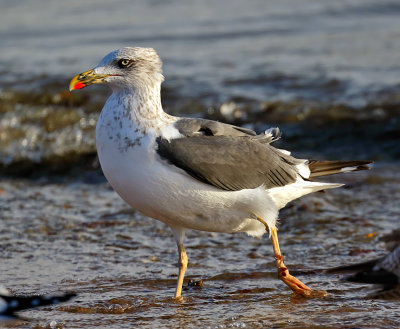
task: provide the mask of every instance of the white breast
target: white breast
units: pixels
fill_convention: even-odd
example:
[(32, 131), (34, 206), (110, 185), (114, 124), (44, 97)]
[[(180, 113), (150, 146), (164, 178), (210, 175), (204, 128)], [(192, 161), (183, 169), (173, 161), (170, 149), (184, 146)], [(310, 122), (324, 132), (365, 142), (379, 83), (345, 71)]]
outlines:
[[(221, 232), (246, 232), (252, 235), (261, 236), (265, 231), (264, 226), (255, 219), (256, 215), (260, 216), (273, 226), (277, 217), (277, 209), (272, 200), (265, 189), (261, 188), (253, 190), (225, 191), (198, 181), (187, 174), (182, 170), (160, 159), (156, 154), (155, 134), (149, 129), (144, 136), (132, 120), (119, 120), (115, 111), (102, 111), (96, 129), (96, 140), (99, 159), (104, 173), (108, 181), (116, 191), (130, 206), (146, 215), (162, 221), (172, 226), (208, 231)], [(161, 129), (166, 138), (175, 138), (176, 134), (170, 126)]]

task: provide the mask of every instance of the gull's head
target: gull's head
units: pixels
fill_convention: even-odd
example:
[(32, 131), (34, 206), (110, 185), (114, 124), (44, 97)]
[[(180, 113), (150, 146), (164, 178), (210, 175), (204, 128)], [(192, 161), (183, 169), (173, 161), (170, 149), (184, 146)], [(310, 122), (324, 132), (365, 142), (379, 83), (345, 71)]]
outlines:
[(113, 90), (126, 89), (135, 89), (156, 87), (160, 85), (164, 78), (162, 74), (162, 63), (155, 50), (151, 48), (130, 47), (126, 47), (114, 51), (105, 56), (97, 66), (93, 69), (79, 74), (72, 79), (69, 87), (70, 91), (83, 88), (92, 84), (103, 83), (109, 85)]

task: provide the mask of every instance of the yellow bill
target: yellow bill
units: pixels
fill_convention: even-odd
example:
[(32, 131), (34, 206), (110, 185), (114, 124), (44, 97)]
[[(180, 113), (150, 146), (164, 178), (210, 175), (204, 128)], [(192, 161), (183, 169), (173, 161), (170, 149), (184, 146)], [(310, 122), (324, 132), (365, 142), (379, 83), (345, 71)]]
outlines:
[(72, 91), (77, 89), (81, 89), (87, 86), (92, 84), (103, 83), (105, 78), (110, 75), (106, 74), (96, 74), (93, 69), (79, 74), (74, 77), (71, 81), (69, 86), (69, 90)]

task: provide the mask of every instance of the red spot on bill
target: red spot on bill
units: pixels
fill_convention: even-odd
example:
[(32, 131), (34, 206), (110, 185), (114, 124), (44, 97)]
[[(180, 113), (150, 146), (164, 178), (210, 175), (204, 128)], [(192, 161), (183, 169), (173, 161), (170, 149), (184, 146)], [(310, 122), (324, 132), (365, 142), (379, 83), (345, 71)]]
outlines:
[(86, 84), (79, 82), (74, 85), (74, 89), (80, 89), (86, 86), (84, 85)]

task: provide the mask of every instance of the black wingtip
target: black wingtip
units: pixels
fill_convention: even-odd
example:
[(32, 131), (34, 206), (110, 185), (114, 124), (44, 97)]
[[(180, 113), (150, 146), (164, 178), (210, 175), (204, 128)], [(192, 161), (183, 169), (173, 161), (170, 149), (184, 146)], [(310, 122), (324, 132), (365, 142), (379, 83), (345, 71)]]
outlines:
[(345, 278), (346, 281), (353, 282), (362, 283), (375, 284), (394, 285), (399, 284), (399, 278), (394, 274), (390, 272), (384, 270), (381, 270), (377, 271), (368, 271), (360, 272)]
[(23, 310), (43, 306), (52, 305), (67, 301), (78, 295), (73, 292), (68, 292), (63, 294), (58, 295), (28, 296), (18, 296), (0, 295), (1, 299), (6, 302), (6, 306), (1, 311), (0, 315), (10, 316), (14, 316), (15, 312)]
[(330, 274), (348, 274), (361, 271), (367, 271), (372, 270), (372, 269), (375, 265), (381, 258), (377, 258), (379, 259), (375, 259), (360, 263), (353, 264), (349, 265), (345, 265), (332, 268), (325, 270), (325, 273)]
[(318, 160), (309, 160), (308, 165), (311, 172), (310, 179), (316, 178), (317, 177), (348, 172), (351, 172), (363, 170), (370, 170), (373, 162), (374, 161), (366, 160), (337, 161), (325, 160), (322, 161)]

